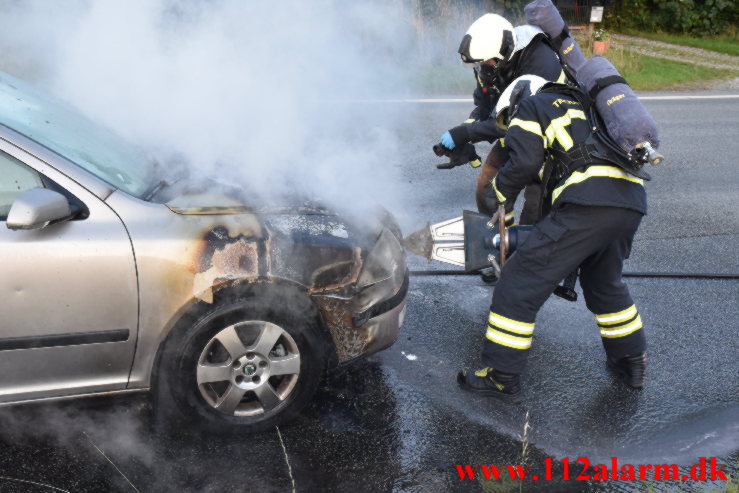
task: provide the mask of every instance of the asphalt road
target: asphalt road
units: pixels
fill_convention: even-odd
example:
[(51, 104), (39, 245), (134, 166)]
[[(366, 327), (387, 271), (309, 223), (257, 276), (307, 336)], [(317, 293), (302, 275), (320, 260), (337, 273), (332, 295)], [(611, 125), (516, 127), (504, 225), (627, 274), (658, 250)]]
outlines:
[[(532, 473), (543, 475), (544, 459), (587, 456), (594, 463), (618, 457), (621, 464), (679, 464), (683, 473), (699, 457), (716, 457), (735, 471), (739, 464), (739, 371), (738, 355), (739, 285), (736, 280), (628, 279), (632, 293), (645, 321), (649, 348), (648, 386), (641, 392), (629, 391), (607, 373), (597, 329), (583, 303), (549, 299), (537, 318), (537, 332), (524, 382), (523, 405), (509, 406), (460, 392), (453, 378), (459, 367), (477, 365), (492, 288), (473, 276), (412, 277), (406, 323), (395, 347), (335, 372), (324, 384), (314, 402), (298, 420), (270, 433), (248, 437), (212, 437), (187, 429), (176, 437), (157, 434), (151, 427), (151, 403), (146, 395), (91, 399), (60, 405), (32, 405), (0, 410), (0, 491), (520, 491), (517, 482), (460, 481), (453, 464), (520, 464), (525, 424)], [(739, 274), (739, 178), (735, 160), (739, 152), (739, 99), (701, 100), (646, 100), (646, 105), (660, 126), (666, 163), (652, 171), (654, 180), (647, 185), (650, 209), (637, 236), (627, 271)], [(436, 170), (430, 147), (437, 135), (465, 117), (470, 105), (455, 103), (366, 103), (368, 116), (402, 137), (402, 153), (391, 165), (400, 177), (404, 205), (394, 210), (407, 233), (425, 224), (459, 216), (463, 208), (474, 209), (475, 169)], [(630, 491), (644, 486), (620, 481), (525, 482), (523, 491)], [(448, 269), (445, 265), (411, 259), (413, 269)], [(685, 491), (703, 491), (705, 484), (685, 485)], [(561, 472), (561, 464), (555, 463), (554, 478)], [(670, 487), (655, 482), (656, 491)]]

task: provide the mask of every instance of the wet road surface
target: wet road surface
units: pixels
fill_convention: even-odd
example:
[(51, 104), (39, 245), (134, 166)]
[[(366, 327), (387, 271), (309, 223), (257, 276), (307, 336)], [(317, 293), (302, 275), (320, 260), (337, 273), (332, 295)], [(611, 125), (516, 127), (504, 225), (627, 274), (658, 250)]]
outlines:
[[(194, 430), (180, 430), (174, 435), (161, 433), (153, 424), (150, 398), (145, 394), (82, 400), (70, 403), (26, 405), (0, 409), (0, 492), (112, 491), (520, 491), (518, 482), (460, 481), (453, 464), (521, 464), (525, 424), (530, 474), (544, 475), (543, 459), (588, 456), (592, 462), (604, 462), (616, 455), (621, 463), (691, 465), (700, 456), (717, 456), (734, 471), (739, 463), (739, 371), (736, 330), (739, 317), (739, 283), (735, 280), (631, 279), (627, 281), (645, 322), (649, 347), (648, 385), (641, 393), (626, 389), (606, 371), (598, 332), (584, 304), (550, 298), (538, 316), (535, 341), (524, 380), (523, 405), (507, 406), (458, 391), (453, 377), (460, 367), (477, 365), (492, 288), (475, 276), (413, 277), (405, 326), (395, 347), (331, 373), (315, 400), (299, 419), (273, 432), (254, 436), (211, 437)], [(667, 163), (652, 172), (655, 180), (647, 185), (650, 212), (641, 225), (626, 271), (739, 273), (739, 179), (734, 158), (739, 154), (739, 134), (739, 99), (703, 101), (651, 101), (646, 104), (660, 125)], [(424, 224), (459, 216), (462, 208), (474, 209), (473, 189), (476, 172), (468, 168), (435, 171), (429, 141), (465, 116), (467, 105), (425, 105), (406, 106), (401, 122), (416, 122), (404, 136), (403, 154), (398, 160), (405, 194), (412, 199), (398, 215), (406, 233)], [(643, 491), (645, 486), (624, 482), (525, 482), (522, 491)], [(448, 269), (445, 265), (413, 259), (413, 269)], [(683, 491), (704, 491), (705, 484), (682, 483)], [(372, 111), (397, 115), (397, 108), (378, 108)], [(655, 491), (668, 490), (675, 485), (653, 484)], [(555, 463), (553, 477), (561, 476), (561, 464)]]

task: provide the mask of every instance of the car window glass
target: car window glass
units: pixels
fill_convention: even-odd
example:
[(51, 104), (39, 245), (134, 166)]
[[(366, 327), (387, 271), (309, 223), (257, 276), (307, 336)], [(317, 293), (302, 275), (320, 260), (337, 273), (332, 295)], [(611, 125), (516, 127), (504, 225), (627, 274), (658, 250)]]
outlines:
[(59, 154), (117, 188), (137, 197), (141, 198), (152, 185), (152, 166), (140, 150), (103, 126), (92, 121), (71, 106), (7, 74), (0, 72), (0, 124), (7, 126)]
[(0, 151), (0, 220), (5, 221), (12, 204), (16, 197), (25, 191), (32, 188), (43, 187), (42, 180), (37, 172), (6, 153)]

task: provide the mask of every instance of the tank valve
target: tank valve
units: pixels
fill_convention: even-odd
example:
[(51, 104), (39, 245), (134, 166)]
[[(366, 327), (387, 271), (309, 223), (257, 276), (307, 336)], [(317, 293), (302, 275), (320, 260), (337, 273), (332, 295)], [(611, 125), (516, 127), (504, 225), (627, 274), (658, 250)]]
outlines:
[(646, 152), (647, 159), (651, 165), (656, 166), (661, 164), (664, 160), (664, 156), (662, 155), (653, 148), (649, 142), (645, 142), (642, 146)]

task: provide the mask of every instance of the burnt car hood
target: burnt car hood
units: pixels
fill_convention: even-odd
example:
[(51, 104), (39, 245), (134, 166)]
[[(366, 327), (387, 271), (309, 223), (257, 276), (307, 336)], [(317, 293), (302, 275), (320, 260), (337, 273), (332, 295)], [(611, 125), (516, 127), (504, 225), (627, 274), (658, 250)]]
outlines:
[(165, 203), (171, 211), (184, 216), (191, 216), (253, 214), (264, 218), (287, 233), (301, 232), (309, 236), (327, 236), (339, 240), (348, 240), (355, 246), (365, 248), (370, 247), (382, 232), (383, 228), (387, 227), (400, 239), (402, 235), (399, 228), (389, 212), (380, 206), (363, 212), (361, 217), (353, 217), (341, 215), (327, 207), (314, 201), (304, 200), (295, 200), (293, 204), (262, 205), (248, 204), (236, 197), (225, 193), (200, 193), (196, 194), (182, 194)]
[[(400, 240), (400, 231), (391, 215), (384, 209), (363, 212), (361, 217), (350, 217), (338, 214), (320, 205), (306, 201), (293, 205), (251, 206), (232, 196), (221, 193), (181, 194), (164, 204), (173, 212), (177, 214), (187, 223), (197, 224), (198, 238), (203, 246), (196, 249), (202, 252), (198, 263), (203, 270), (222, 263), (230, 265), (240, 264), (254, 266), (253, 275), (283, 278), (300, 284), (313, 293), (340, 290), (355, 283), (364, 261), (384, 231), (388, 230)], [(250, 276), (233, 268), (227, 277)], [(236, 256), (246, 258), (247, 245), (251, 253), (249, 262), (231, 259)], [(208, 277), (209, 282), (213, 281), (212, 276), (223, 277), (224, 273), (221, 268)]]
[(293, 200), (293, 203), (284, 203), (268, 205), (248, 203), (236, 196), (228, 193), (207, 192), (205, 193), (183, 193), (167, 201), (166, 206), (178, 214), (187, 215), (228, 214), (251, 213), (278, 213), (335, 215), (336, 213), (321, 205), (307, 200)]

